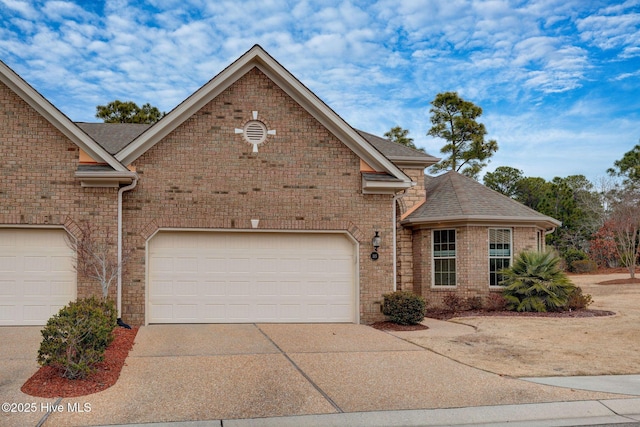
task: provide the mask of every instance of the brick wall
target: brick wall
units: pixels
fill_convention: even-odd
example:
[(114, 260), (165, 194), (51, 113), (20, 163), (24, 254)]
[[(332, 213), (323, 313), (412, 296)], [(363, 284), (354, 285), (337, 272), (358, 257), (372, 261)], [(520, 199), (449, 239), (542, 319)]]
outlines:
[[(84, 222), (90, 222), (100, 236), (108, 227), (114, 236), (117, 229), (117, 189), (95, 188), (83, 188), (74, 176), (78, 161), (78, 147), (5, 85), (0, 82), (0, 149), (3, 159), (0, 163), (0, 225), (16, 227), (45, 226), (63, 226), (72, 233)], [(78, 276), (78, 297), (101, 294), (100, 284)], [(111, 295), (115, 298), (116, 290), (113, 286)], [(113, 253), (115, 257), (116, 249), (114, 240)]]
[[(134, 162), (141, 181), (135, 189), (124, 194), (125, 248), (135, 251), (128, 268), (123, 290), (124, 318), (134, 324), (143, 324), (145, 305), (145, 244), (154, 231), (160, 228), (251, 229), (250, 218), (260, 218), (260, 229), (313, 230), (346, 230), (360, 242), (360, 322), (369, 322), (381, 319), (380, 309), (381, 295), (392, 290), (392, 197), (387, 195), (362, 195), (359, 158), (262, 73), (254, 68)], [(252, 118), (253, 110), (275, 133), (253, 155), (251, 146), (233, 131)], [(378, 261), (370, 261), (371, 239), (377, 229), (383, 240)]]

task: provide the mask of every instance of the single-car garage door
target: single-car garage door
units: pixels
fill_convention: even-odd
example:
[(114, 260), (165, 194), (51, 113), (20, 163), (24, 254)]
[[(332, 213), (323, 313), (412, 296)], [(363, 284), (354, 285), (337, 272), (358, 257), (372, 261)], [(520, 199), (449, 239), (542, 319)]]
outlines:
[(356, 322), (356, 291), (355, 278), (356, 264), (355, 245), (343, 234), (252, 232), (192, 232), (160, 231), (149, 242), (149, 260), (148, 323), (232, 323), (255, 322)]
[(76, 288), (76, 276), (73, 266), (73, 252), (65, 243), (65, 231), (60, 229), (0, 229), (0, 325), (44, 325), (50, 317), (75, 298)]

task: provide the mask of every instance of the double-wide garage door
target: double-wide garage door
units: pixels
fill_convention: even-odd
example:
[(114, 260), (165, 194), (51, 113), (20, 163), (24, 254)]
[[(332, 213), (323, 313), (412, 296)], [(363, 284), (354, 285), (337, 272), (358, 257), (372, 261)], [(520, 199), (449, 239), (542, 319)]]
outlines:
[(44, 325), (50, 317), (75, 298), (76, 276), (73, 266), (73, 252), (65, 243), (65, 231), (60, 229), (0, 229), (0, 325)]
[(355, 245), (343, 234), (250, 232), (215, 232), (161, 231), (150, 240), (148, 249), (149, 266), (148, 323), (231, 323), (254, 322), (356, 322), (356, 264)]

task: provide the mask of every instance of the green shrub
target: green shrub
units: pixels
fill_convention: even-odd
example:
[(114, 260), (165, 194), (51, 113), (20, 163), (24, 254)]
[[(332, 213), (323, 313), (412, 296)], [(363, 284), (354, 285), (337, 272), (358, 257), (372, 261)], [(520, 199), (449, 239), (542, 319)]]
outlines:
[(570, 266), (570, 271), (577, 273), (589, 273), (595, 271), (597, 268), (597, 262), (587, 259), (583, 260), (577, 260), (572, 262)]
[(577, 285), (574, 290), (570, 293), (567, 304), (565, 308), (569, 310), (578, 310), (585, 309), (593, 303), (592, 296), (589, 294), (583, 294), (583, 290)]
[(411, 292), (405, 291), (398, 291), (384, 295), (383, 312), (388, 317), (390, 321), (398, 324), (405, 325), (417, 324), (423, 320), (425, 316), (426, 306), (426, 302), (424, 298)]
[(584, 252), (580, 250), (572, 248), (568, 248), (562, 255), (562, 259), (563, 258), (569, 271), (574, 272), (573, 267), (573, 263), (577, 261), (588, 260), (588, 255)]
[(503, 294), (507, 302), (507, 310), (544, 312), (561, 310), (566, 306), (569, 296), (575, 287), (564, 273), (559, 269), (560, 258), (551, 252), (530, 252), (526, 251), (519, 254), (514, 260), (513, 265), (502, 271), (504, 285), (506, 285)]
[(42, 333), (43, 338), (38, 353), (37, 361), (42, 366), (52, 366), (60, 371), (61, 376), (71, 379), (83, 378), (95, 371), (95, 365), (103, 360), (105, 350), (113, 339), (112, 332), (116, 325), (117, 314), (113, 302), (89, 298), (70, 303), (49, 319)]

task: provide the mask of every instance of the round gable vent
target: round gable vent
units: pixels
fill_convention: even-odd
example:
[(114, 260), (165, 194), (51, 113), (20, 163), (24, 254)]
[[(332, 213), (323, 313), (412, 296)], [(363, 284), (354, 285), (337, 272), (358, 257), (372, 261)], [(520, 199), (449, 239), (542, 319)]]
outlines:
[(262, 122), (258, 120), (251, 120), (245, 124), (243, 131), (243, 136), (245, 140), (249, 143), (254, 145), (263, 143), (267, 137), (267, 129), (266, 125)]

